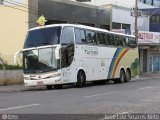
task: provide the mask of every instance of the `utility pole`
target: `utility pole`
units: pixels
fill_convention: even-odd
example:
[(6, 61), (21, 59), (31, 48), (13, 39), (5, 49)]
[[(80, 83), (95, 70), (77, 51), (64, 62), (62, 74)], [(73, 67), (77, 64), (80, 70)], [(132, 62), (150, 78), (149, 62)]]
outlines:
[(135, 7), (134, 11), (135, 15), (135, 36), (137, 44), (138, 44), (138, 31), (137, 27), (138, 13), (138, 0), (135, 0)]

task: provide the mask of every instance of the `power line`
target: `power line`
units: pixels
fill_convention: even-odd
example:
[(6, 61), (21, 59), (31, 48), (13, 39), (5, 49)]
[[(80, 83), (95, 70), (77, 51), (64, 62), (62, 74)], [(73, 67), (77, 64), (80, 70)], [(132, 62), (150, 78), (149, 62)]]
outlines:
[[(5, 2), (9, 3), (10, 4), (18, 6), (25, 9), (29, 9), (29, 8), (16, 3), (10, 2), (6, 0)], [(37, 12), (39, 12), (34, 9), (31, 9), (30, 7), (30, 10)], [(10, 0), (10, 1), (11, 1), (12, 0)]]
[(22, 3), (12, 0), (8, 0), (11, 2), (18, 4), (23, 7), (33, 9), (31, 10), (37, 11), (37, 8), (29, 5), (27, 4)]
[(28, 12), (28, 11), (18, 8), (11, 6), (7, 5), (3, 5), (7, 7), (8, 7), (19, 10), (25, 12), (29, 13)]
[(13, 2), (24, 6), (27, 6), (28, 8), (28, 5), (23, 3), (18, 2), (13, 0), (8, 0)]
[[(38, 11), (34, 12), (27, 11), (29, 10), (27, 7), (28, 10), (26, 10), (22, 9), (9, 5), (4, 5), (4, 6), (15, 9), (21, 11), (28, 13), (29, 13), (33, 14), (38, 15)], [(17, 4), (13, 3), (9, 2), (11, 3), (10, 4), (15, 5)], [(47, 19), (51, 19), (53, 18), (47, 17)], [(29, 21), (31, 21), (30, 19)], [(26, 6), (25, 8), (26, 9)], [(44, 12), (44, 11), (43, 10), (43, 12)], [(36, 12), (37, 12), (37, 13), (36, 14)]]
[[(7, 1), (9, 0), (6, 0), (6, 2), (10, 3), (10, 4), (19, 6), (23, 8), (28, 10), (28, 13), (32, 13), (38, 15), (40, 15), (37, 13), (42, 12), (42, 14), (45, 13), (47, 13), (48, 10), (44, 9), (42, 10), (38, 10), (38, 8), (25, 4), (19, 2), (13, 1), (15, 0), (11, 0)], [(11, 1), (12, 2), (8, 2), (10, 1)], [(49, 19), (48, 16), (47, 18)], [(17, 3), (18, 4), (16, 4), (16, 3)], [(23, 5), (24, 5), (24, 6), (23, 7)], [(32, 12), (33, 11), (35, 12)]]

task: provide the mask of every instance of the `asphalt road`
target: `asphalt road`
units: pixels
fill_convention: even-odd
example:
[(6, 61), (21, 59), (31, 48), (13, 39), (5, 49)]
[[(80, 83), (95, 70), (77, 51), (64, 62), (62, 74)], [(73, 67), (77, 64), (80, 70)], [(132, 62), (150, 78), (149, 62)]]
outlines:
[(145, 80), (134, 80), (127, 83), (119, 84), (108, 83), (103, 85), (97, 85), (89, 84), (83, 88), (77, 88), (69, 86), (65, 86), (63, 89), (57, 90), (53, 89), (53, 90), (40, 89), (36, 89), (32, 90), (28, 89), (16, 92), (0, 93), (0, 114), (6, 113), (9, 114), (107, 114), (114, 113), (112, 114), (143, 113), (160, 113), (160, 79), (155, 79), (151, 80), (147, 79)]

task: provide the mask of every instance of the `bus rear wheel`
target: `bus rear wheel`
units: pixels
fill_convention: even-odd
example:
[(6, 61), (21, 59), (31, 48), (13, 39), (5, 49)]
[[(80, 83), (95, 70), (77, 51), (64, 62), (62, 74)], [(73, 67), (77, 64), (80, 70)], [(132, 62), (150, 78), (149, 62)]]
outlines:
[(126, 80), (126, 76), (124, 70), (121, 69), (120, 74), (120, 80), (119, 78), (120, 82), (120, 83), (124, 83)]
[(85, 84), (86, 79), (85, 74), (82, 70), (80, 70), (77, 75), (77, 81), (76, 86), (79, 88), (83, 87)]
[(131, 73), (129, 69), (127, 69), (126, 74), (126, 82), (129, 82), (131, 79)]

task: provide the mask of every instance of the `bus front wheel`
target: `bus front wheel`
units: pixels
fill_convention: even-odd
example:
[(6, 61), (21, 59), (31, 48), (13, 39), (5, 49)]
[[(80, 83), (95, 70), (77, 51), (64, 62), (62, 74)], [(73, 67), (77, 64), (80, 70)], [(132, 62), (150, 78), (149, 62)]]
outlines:
[(77, 81), (76, 86), (79, 88), (83, 87), (85, 84), (86, 79), (85, 74), (82, 70), (80, 70), (77, 75)]
[(54, 85), (54, 88), (57, 89), (62, 89), (63, 85)]
[(123, 69), (121, 69), (120, 72), (120, 78), (114, 80), (114, 83), (124, 83), (126, 81), (126, 77), (125, 73)]
[(52, 85), (47, 85), (46, 88), (47, 86), (47, 90), (51, 90), (52, 89)]

